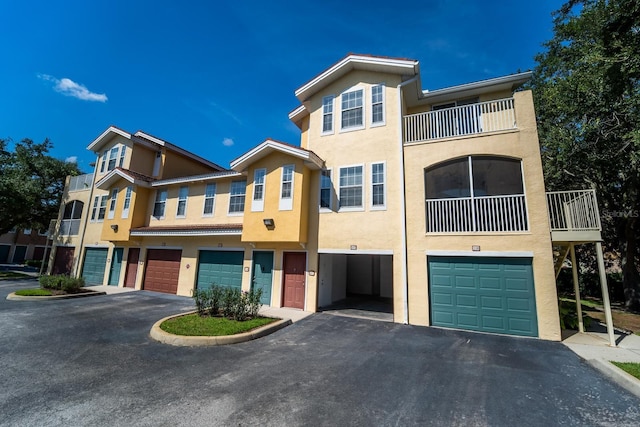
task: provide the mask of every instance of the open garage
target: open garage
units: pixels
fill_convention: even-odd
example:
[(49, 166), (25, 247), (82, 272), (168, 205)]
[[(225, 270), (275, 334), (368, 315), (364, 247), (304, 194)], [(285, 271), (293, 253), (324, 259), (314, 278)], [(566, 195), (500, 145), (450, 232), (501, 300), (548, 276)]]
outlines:
[(393, 255), (346, 254), (322, 253), (319, 256), (318, 287), (318, 306), (320, 310), (327, 311), (334, 310), (353, 313), (366, 318), (371, 312), (371, 317), (389, 321), (393, 321)]

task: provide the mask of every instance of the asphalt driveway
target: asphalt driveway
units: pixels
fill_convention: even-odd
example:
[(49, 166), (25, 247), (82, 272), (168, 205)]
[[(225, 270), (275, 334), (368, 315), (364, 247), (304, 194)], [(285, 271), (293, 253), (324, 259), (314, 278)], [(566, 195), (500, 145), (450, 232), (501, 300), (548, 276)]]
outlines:
[(6, 301), (6, 294), (17, 289), (36, 285), (34, 281), (12, 282), (0, 282), (0, 426), (89, 426), (320, 425), (391, 425), (530, 426), (551, 425), (640, 425), (640, 401), (619, 386), (611, 382), (559, 343), (459, 332), (340, 317), (322, 313), (311, 316), (268, 337), (251, 342), (224, 347), (188, 348), (166, 346), (149, 339), (149, 330), (157, 319), (193, 308), (190, 299), (145, 292), (138, 292), (78, 299), (40, 302)]

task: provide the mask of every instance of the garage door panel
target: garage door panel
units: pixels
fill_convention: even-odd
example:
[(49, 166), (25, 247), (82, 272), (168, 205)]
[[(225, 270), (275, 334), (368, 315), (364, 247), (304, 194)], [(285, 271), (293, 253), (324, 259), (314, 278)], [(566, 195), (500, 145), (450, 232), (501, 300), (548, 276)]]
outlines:
[(158, 292), (176, 294), (178, 285), (182, 250), (149, 249), (147, 252), (147, 258), (143, 285), (143, 289)]
[(87, 248), (85, 251), (85, 256), (82, 271), (82, 276), (85, 280), (86, 285), (93, 286), (98, 285), (102, 285), (104, 280), (104, 276), (107, 260), (108, 248)]
[(480, 307), (483, 309), (496, 309), (503, 310), (504, 308), (503, 302), (503, 298), (499, 296), (482, 296), (480, 299)]
[(537, 336), (537, 327), (534, 286), (531, 259), (508, 258), (429, 257), (428, 262), (432, 325), (516, 335)]
[(240, 289), (242, 283), (244, 251), (200, 251), (196, 284), (196, 289), (205, 289), (209, 288), (213, 285), (225, 286)]

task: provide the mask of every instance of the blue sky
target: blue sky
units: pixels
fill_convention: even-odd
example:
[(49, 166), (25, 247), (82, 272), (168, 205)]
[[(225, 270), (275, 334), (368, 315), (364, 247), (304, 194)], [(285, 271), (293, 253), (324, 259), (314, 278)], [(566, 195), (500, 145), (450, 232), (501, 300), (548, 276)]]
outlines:
[(299, 105), (293, 91), (350, 52), (410, 58), (420, 60), (423, 88), (431, 90), (531, 69), (535, 64), (533, 56), (542, 50), (541, 44), (552, 37), (551, 12), (561, 7), (562, 1), (523, 2), (515, 1), (426, 1), (407, 3), (380, 1), (237, 1), (233, 2), (141, 0), (79, 1), (22, 1), (0, 0), (0, 15), (3, 19), (0, 53), (4, 63), (0, 68), (0, 138), (44, 140), (48, 136), (55, 146), (51, 154), (60, 159), (75, 158), (83, 171), (88, 172), (95, 156), (85, 147), (111, 124), (132, 132), (143, 130), (227, 167), (231, 160), (269, 137), (299, 145), (299, 131), (288, 119), (288, 113)]

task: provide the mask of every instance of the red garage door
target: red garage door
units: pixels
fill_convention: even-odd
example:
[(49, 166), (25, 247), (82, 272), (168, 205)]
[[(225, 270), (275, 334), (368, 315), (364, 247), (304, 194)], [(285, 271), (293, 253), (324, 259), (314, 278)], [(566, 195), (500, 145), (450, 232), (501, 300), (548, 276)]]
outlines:
[(55, 257), (52, 274), (70, 274), (73, 265), (74, 257), (74, 247), (57, 247)]
[(180, 265), (181, 255), (181, 250), (148, 249), (147, 254), (147, 258), (145, 271), (145, 275), (143, 283), (143, 289), (152, 291), (175, 294), (177, 290)]

